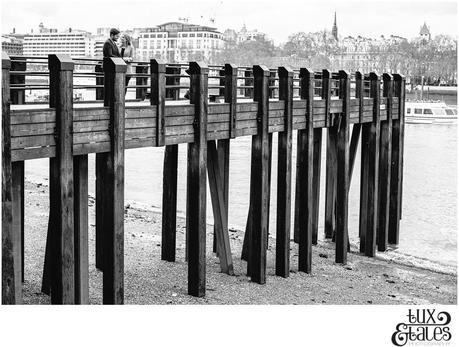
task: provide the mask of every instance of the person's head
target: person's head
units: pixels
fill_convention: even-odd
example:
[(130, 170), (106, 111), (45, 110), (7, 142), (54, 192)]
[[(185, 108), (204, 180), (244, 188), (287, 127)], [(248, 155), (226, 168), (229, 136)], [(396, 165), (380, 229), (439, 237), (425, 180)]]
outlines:
[(120, 31), (117, 29), (116, 28), (112, 28), (111, 30), (110, 28), (110, 37), (113, 41), (117, 41), (120, 35)]
[(124, 46), (130, 46), (131, 44), (131, 38), (128, 34), (124, 33), (121, 36), (120, 41), (121, 39), (121, 44)]

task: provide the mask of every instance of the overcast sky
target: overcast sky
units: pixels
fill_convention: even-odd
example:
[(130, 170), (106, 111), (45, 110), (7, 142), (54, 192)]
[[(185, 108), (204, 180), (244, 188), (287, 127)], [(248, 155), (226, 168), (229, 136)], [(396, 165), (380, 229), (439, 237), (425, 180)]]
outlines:
[(457, 36), (457, 4), (455, 0), (441, 1), (375, 0), (357, 1), (341, 0), (329, 1), (271, 0), (267, 1), (253, 0), (207, 0), (189, 1), (117, 0), (107, 1), (83, 0), (73, 1), (54, 0), (42, 1), (20, 0), (1, 0), (2, 33), (10, 33), (14, 27), (17, 32), (29, 32), (33, 28), (35, 32), (42, 21), (46, 27), (65, 29), (69, 27), (95, 32), (97, 27), (116, 27), (123, 29), (153, 26), (170, 21), (175, 21), (180, 17), (189, 18), (189, 23), (202, 24), (209, 23), (209, 18), (215, 18), (215, 25), (221, 32), (228, 28), (239, 30), (245, 22), (248, 30), (255, 29), (264, 32), (277, 43), (285, 42), (290, 34), (301, 31), (308, 32), (332, 28), (334, 12), (336, 10), (339, 34), (343, 36), (351, 35), (355, 36), (359, 35), (373, 37), (392, 34), (410, 38), (417, 36), (421, 25), (425, 22), (430, 26), (432, 35), (443, 34)]

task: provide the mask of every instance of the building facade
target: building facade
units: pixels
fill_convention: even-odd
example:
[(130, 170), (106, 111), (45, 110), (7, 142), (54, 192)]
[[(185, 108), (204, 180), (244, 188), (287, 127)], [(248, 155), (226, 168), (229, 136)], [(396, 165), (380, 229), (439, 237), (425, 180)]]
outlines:
[(44, 27), (42, 23), (40, 24), (38, 32), (24, 35), (24, 46), (23, 53), (27, 56), (42, 56), (50, 54), (65, 54), (74, 57), (92, 57), (94, 54), (94, 41), (91, 34), (88, 32), (80, 30), (74, 30), (71, 28), (65, 31), (59, 31), (56, 29), (49, 29)]
[(137, 56), (144, 61), (154, 58), (161, 59), (169, 62), (182, 63), (194, 60), (198, 60), (211, 61), (213, 57), (223, 49), (224, 45), (223, 34), (219, 32), (214, 28), (210, 27), (178, 22), (170, 22), (151, 28), (146, 28), (139, 31), (138, 46), (138, 52)]
[(23, 40), (18, 39), (14, 37), (7, 35), (2, 35), (2, 51), (6, 52), (9, 55), (23, 55)]

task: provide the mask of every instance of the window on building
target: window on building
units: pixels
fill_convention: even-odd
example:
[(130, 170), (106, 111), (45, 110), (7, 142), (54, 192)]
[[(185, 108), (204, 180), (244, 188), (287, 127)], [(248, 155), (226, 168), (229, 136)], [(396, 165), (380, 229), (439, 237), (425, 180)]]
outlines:
[(198, 33), (197, 36), (198, 37), (202, 37), (204, 35), (202, 33)]
[(424, 114), (432, 115), (433, 113), (431, 109), (424, 109), (423, 115)]
[(198, 49), (201, 48), (201, 41), (199, 40), (197, 40), (196, 45), (197, 50)]
[(190, 33), (189, 37), (195, 37), (195, 34), (194, 33)]
[(414, 114), (422, 114), (422, 109), (418, 108), (415, 108), (414, 110)]

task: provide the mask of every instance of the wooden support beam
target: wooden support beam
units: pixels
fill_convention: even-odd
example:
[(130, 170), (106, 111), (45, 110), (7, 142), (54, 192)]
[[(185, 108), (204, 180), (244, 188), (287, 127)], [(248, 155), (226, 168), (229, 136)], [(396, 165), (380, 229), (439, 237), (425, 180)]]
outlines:
[(109, 123), (110, 145), (110, 151), (102, 164), (106, 173), (102, 186), (105, 203), (103, 217), (103, 304), (123, 304), (124, 300), (124, 165), (125, 113), (125, 77), (127, 66), (121, 58), (104, 58), (104, 65), (106, 98), (103, 103), (109, 108), (110, 119)]
[(103, 271), (104, 253), (104, 224), (106, 207), (106, 191), (104, 188), (104, 181), (107, 176), (107, 169), (106, 164), (108, 160), (109, 153), (95, 153), (95, 177), (96, 175), (95, 184), (95, 220), (96, 224), (95, 231), (95, 265), (98, 270)]
[(208, 67), (203, 63), (191, 62), (189, 67), (190, 77), (190, 102), (195, 105), (195, 112), (194, 127), (195, 135), (194, 142), (188, 144), (188, 162), (187, 185), (187, 209), (186, 213), (187, 217), (188, 241), (188, 294), (202, 298), (205, 294), (206, 284), (206, 181), (207, 147), (207, 121), (208, 99)]
[(233, 267), (230, 245), (228, 230), (228, 212), (227, 212), (224, 194), (224, 185), (221, 173), (222, 173), (222, 168), (220, 166), (217, 149), (215, 141), (208, 141), (207, 166), (213, 211), (215, 230), (217, 237), (217, 243), (218, 255), (220, 259), (220, 265), (222, 272), (232, 275), (234, 274)]
[(276, 268), (275, 272), (277, 276), (288, 277), (290, 270), (290, 261), (291, 207), (292, 153), (293, 90), (293, 70), (289, 68), (279, 67), (278, 71), (279, 79), (279, 100), (284, 100), (284, 131), (278, 133), (278, 160), (277, 191), (276, 254)]
[(300, 97), (306, 100), (306, 130), (299, 130), (302, 138), (301, 143), (299, 177), (297, 178), (300, 182), (299, 213), (299, 247), (298, 270), (311, 274), (312, 262), (312, 240), (314, 212), (314, 195), (313, 184), (314, 162), (314, 139), (313, 116), (314, 84), (314, 72), (308, 69), (300, 68)]
[(312, 244), (317, 246), (318, 240), (318, 223), (319, 217), (320, 195), (320, 187), (321, 165), (322, 141), (322, 128), (314, 129), (314, 138), (313, 161), (313, 216), (312, 239)]
[(177, 207), (177, 180), (178, 158), (178, 145), (170, 145), (165, 147), (163, 174), (162, 221), (162, 232), (161, 255), (161, 259), (166, 261), (175, 262), (176, 258), (176, 229)]
[(74, 184), (73, 161), (73, 75), (74, 63), (69, 56), (49, 55), (48, 61), (50, 74), (50, 107), (55, 108), (56, 112), (56, 156), (49, 164), (52, 165), (50, 181), (50, 191), (54, 196), (50, 196), (52, 215), (51, 224), (53, 224), (52, 230), (53, 246), (54, 251), (51, 260), (53, 270), (51, 278), (51, 303), (56, 304), (75, 304), (75, 275), (74, 238)]
[(380, 126), (380, 76), (375, 73), (370, 73), (370, 97), (373, 98), (373, 121), (370, 123), (365, 123), (362, 128), (362, 158), (361, 181), (360, 222), (361, 248), (364, 252), (366, 256), (374, 257), (376, 248), (376, 234), (378, 210), (378, 188), (379, 166), (379, 148)]
[[(299, 206), (300, 192), (300, 182), (299, 184), (300, 168), (301, 148), (303, 148), (302, 141), (301, 131), (299, 129), (297, 132), (297, 148), (296, 161), (296, 165), (295, 170), (296, 168), (295, 191), (295, 199), (294, 206)], [(294, 210), (294, 242), (299, 244), (299, 217), (300, 209), (295, 207)]]
[(99, 100), (103, 101), (104, 99), (104, 88), (103, 88), (104, 83), (103, 68), (102, 64), (99, 64), (95, 65), (95, 73), (102, 73), (102, 75), (96, 75), (96, 85), (99, 85), (103, 87), (98, 87), (97, 87), (95, 91), (96, 93), (96, 100)]
[(10, 74), (11, 62), (9, 56), (4, 52), (2, 52), (2, 133), (1, 137), (2, 155), (2, 305), (11, 304), (20, 304), (22, 301), (22, 288), (21, 279), (18, 273), (20, 270), (20, 248), (18, 235), (14, 235), (13, 220), (12, 173), (11, 152), (10, 113)]
[(390, 192), (389, 221), (388, 243), (393, 244), (399, 244), (399, 236), (401, 213), (401, 200), (402, 178), (403, 145), (403, 134), (402, 130), (404, 126), (404, 114), (405, 92), (405, 77), (398, 74), (394, 74), (394, 96), (399, 99), (398, 114), (397, 119), (392, 119), (392, 142), (391, 165)]
[(75, 233), (74, 237), (75, 245), (75, 304), (89, 304), (89, 280), (88, 237), (88, 155), (81, 155), (73, 157), (74, 173), (74, 190), (75, 194), (74, 201), (74, 228)]
[(17, 275), (21, 278), (21, 282), (24, 282), (24, 211), (24, 177), (25, 161), (12, 162), (12, 195), (13, 227), (13, 233), (16, 239), (15, 245), (19, 246), (21, 257), (20, 255), (18, 266), (16, 269), (18, 271)]
[(335, 263), (347, 264), (348, 238), (348, 205), (349, 183), (349, 128), (350, 106), (350, 76), (345, 70), (339, 70), (339, 96), (343, 103), (343, 111), (339, 117), (337, 126), (337, 168), (336, 219), (336, 242)]
[(335, 232), (336, 222), (335, 210), (336, 200), (336, 172), (337, 168), (336, 145), (337, 130), (332, 121), (331, 120), (330, 110), (331, 88), (330, 77), (331, 79), (331, 74), (329, 70), (323, 70), (322, 75), (322, 97), (325, 101), (325, 119), (326, 127), (328, 127), (327, 146), (326, 160), (325, 205), (325, 238), (332, 238)]
[(378, 199), (379, 204), (378, 209), (377, 238), (377, 245), (378, 251), (386, 251), (388, 242), (389, 213), (390, 193), (391, 163), (392, 141), (392, 107), (393, 85), (393, 76), (384, 72), (383, 77), (383, 97), (387, 98), (386, 112), (387, 120), (381, 121), (380, 128), (380, 154), (378, 186), (379, 184)]
[(249, 255), (250, 257), (250, 276), (252, 281), (262, 284), (266, 283), (266, 260), (269, 214), (269, 139), (268, 131), (269, 93), (268, 87), (269, 69), (264, 66), (258, 65), (253, 66), (254, 80), (254, 100), (258, 102), (257, 125), (257, 135), (252, 137), (252, 180), (251, 193), (253, 197), (252, 222), (252, 229)]

